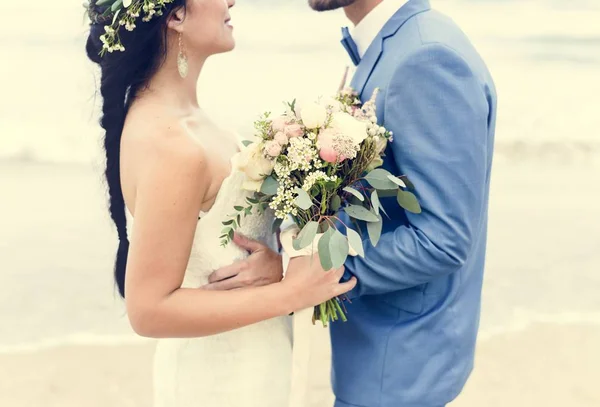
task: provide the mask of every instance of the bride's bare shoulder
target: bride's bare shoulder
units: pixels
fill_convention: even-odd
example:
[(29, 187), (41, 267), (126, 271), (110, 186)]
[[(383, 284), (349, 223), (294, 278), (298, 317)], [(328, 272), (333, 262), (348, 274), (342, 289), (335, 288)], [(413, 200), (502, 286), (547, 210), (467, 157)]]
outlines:
[(137, 109), (132, 109), (128, 115), (123, 131), (122, 148), (122, 154), (130, 156), (138, 162), (143, 161), (163, 165), (193, 166), (197, 171), (205, 168), (208, 155), (204, 147), (197, 139), (187, 124), (185, 118), (175, 112), (145, 106)]

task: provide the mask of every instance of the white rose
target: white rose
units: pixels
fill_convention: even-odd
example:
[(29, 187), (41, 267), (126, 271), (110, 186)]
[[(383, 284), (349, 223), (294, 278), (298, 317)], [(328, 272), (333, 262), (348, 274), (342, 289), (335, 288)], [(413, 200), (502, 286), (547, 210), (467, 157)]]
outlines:
[(314, 103), (309, 103), (302, 106), (300, 113), (301, 119), (305, 127), (309, 129), (314, 129), (322, 127), (325, 123), (327, 118), (327, 112), (324, 106)]
[(323, 99), (322, 104), (324, 106), (327, 108), (331, 109), (332, 112), (337, 112), (341, 111), (343, 107), (341, 103), (337, 100), (336, 99), (331, 97), (328, 97)]
[(359, 120), (347, 113), (339, 112), (332, 115), (332, 120), (331, 127), (343, 134), (351, 137), (357, 147), (366, 139), (368, 135), (366, 123)]
[(240, 152), (240, 156), (238, 160), (236, 160), (236, 166), (238, 170), (245, 173), (247, 179), (244, 183), (244, 189), (254, 191), (259, 191), (265, 178), (271, 174), (275, 164), (275, 160), (270, 160), (264, 156), (262, 143), (254, 142)]

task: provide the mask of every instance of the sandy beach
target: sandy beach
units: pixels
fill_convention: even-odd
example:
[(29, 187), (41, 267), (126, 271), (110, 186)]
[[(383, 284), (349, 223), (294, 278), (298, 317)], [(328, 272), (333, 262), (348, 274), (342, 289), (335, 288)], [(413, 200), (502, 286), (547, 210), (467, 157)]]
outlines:
[[(9, 227), (0, 231), (5, 269), (0, 274), (0, 304), (3, 310), (1, 334), (3, 341), (14, 337), (14, 346), (0, 351), (0, 404), (18, 407), (98, 406), (125, 407), (151, 406), (151, 369), (153, 341), (136, 342), (131, 335), (119, 300), (114, 298), (109, 272), (114, 238), (104, 211), (98, 171), (84, 166), (0, 162), (0, 187), (4, 194), (0, 221)], [(600, 230), (596, 211), (600, 204), (597, 161), (595, 152), (573, 152), (568, 164), (558, 162), (553, 154), (518, 163), (499, 153), (492, 188), (489, 246), (481, 329), (475, 370), (463, 394), (453, 403), (453, 407), (557, 406), (583, 407), (600, 405), (600, 388), (596, 385), (600, 374), (600, 303), (598, 299), (600, 259)], [(328, 407), (333, 400), (328, 385), (329, 359), (326, 331), (311, 327), (320, 338), (311, 358), (311, 379), (308, 407)], [(25, 336), (48, 338), (57, 326), (75, 333), (89, 328), (98, 335), (36, 347), (20, 346)], [(59, 283), (38, 272), (46, 267), (59, 276)], [(29, 213), (18, 224), (13, 220), (14, 213)], [(104, 345), (107, 335), (112, 335), (111, 345)], [(134, 342), (120, 342), (118, 334)], [(37, 257), (30, 254), (31, 247), (37, 248)], [(59, 322), (48, 324), (44, 321), (50, 318)]]
[[(580, 325), (559, 325), (537, 324), (522, 331), (496, 337), (480, 342), (477, 354), (477, 366), (464, 392), (451, 406), (456, 407), (528, 407), (532, 406), (559, 407), (597, 407), (600, 403), (600, 390), (597, 385), (600, 362), (600, 327)], [(0, 356), (0, 402), (8, 406), (80, 407), (145, 407), (151, 405), (151, 377), (150, 373), (153, 343), (139, 345), (119, 346), (83, 346), (63, 347), (35, 353)], [(327, 380), (327, 366), (325, 360), (313, 366), (315, 374), (308, 407), (331, 407), (332, 396), (329, 389), (321, 384)]]

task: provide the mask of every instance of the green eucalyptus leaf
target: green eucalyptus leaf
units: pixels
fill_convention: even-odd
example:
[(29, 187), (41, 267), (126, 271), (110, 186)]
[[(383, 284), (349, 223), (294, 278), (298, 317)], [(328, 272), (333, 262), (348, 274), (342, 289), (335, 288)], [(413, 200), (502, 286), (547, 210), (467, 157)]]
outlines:
[(272, 196), (277, 194), (277, 191), (279, 187), (279, 183), (278, 182), (274, 177), (270, 176), (264, 180), (264, 181), (261, 187), (261, 188), (260, 192), (266, 195)]
[(276, 233), (278, 231), (281, 226), (283, 222), (283, 219), (277, 218), (274, 222), (272, 228), (272, 233)]
[(347, 214), (353, 218), (364, 221), (369, 222), (378, 222), (378, 217), (374, 214), (362, 206), (356, 205), (350, 205), (344, 209)]
[(234, 206), (234, 209), (239, 212), (240, 211), (244, 210), (245, 209), (241, 206)]
[(123, 5), (123, 0), (117, 0), (112, 4), (111, 9), (111, 11), (114, 12), (118, 9)]
[(375, 212), (378, 216), (380, 212), (382, 212), (387, 216), (388, 216), (379, 199), (379, 194), (377, 190), (374, 190), (371, 195), (371, 200), (373, 207), (374, 212)]
[[(113, 17), (112, 24), (113, 25), (114, 25), (118, 18), (121, 10), (119, 9), (115, 14)], [(112, 11), (114, 11), (113, 9)], [(113, 6), (114, 8), (114, 5)]]
[(391, 181), (400, 187), (405, 188), (406, 188), (406, 186), (405, 182), (401, 179), (393, 175), (389, 175), (388, 178)]
[(365, 254), (364, 255), (364, 250), (362, 240), (359, 234), (354, 230), (350, 228), (347, 228), (347, 235), (349, 243), (349, 244), (358, 254), (360, 256), (364, 258)]
[(103, 6), (111, 3), (116, 0), (99, 0), (96, 2), (96, 6)]
[(362, 202), (363, 200), (364, 202), (364, 196), (357, 190), (351, 187), (347, 187), (342, 190), (351, 194), (355, 197)]
[(341, 205), (341, 198), (337, 195), (335, 195), (331, 198), (330, 207), (333, 212), (337, 212), (340, 209)]
[(319, 225), (317, 222), (312, 221), (305, 225), (298, 235), (293, 241), (293, 246), (295, 250), (300, 250), (311, 245), (317, 233)]
[(413, 183), (409, 180), (407, 176), (400, 176), (399, 178), (406, 184), (406, 188), (410, 190), (415, 190), (415, 187)]
[(253, 144), (253, 142), (249, 140), (244, 140), (243, 139), (242, 144), (244, 147), (248, 147), (249, 145)]
[(329, 228), (323, 235), (319, 240), (318, 247), (319, 256), (322, 268), (327, 271), (331, 269), (333, 266), (329, 245), (331, 238), (335, 232), (335, 228)]
[(380, 215), (377, 216), (379, 220), (376, 222), (371, 222), (367, 223), (367, 228), (369, 237), (372, 244), (375, 247), (378, 243), (381, 236), (383, 223)]
[(387, 177), (393, 175), (386, 170), (379, 168), (373, 170), (366, 175), (365, 178), (370, 185), (379, 190), (393, 190), (399, 187)]
[(311, 198), (308, 194), (307, 192), (300, 188), (296, 188), (294, 191), (297, 195), (297, 196), (294, 201), (296, 205), (297, 206), (304, 210), (307, 210), (313, 206), (313, 204)]
[(397, 195), (397, 189), (393, 190), (378, 190), (378, 196), (379, 198), (396, 197)]
[(333, 268), (338, 268), (342, 266), (345, 262), (348, 256), (349, 250), (349, 246), (347, 238), (337, 230), (332, 228), (334, 231), (329, 243), (329, 248), (331, 256), (331, 260)]
[(399, 190), (397, 196), (397, 200), (400, 206), (409, 212), (417, 214), (421, 213), (422, 210), (418, 201), (416, 197), (413, 193), (407, 191)]

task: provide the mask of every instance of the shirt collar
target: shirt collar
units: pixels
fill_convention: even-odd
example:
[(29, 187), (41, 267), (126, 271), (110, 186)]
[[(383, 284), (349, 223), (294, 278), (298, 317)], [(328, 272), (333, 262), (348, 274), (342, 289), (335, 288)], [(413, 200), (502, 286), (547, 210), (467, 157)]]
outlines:
[(370, 45), (384, 26), (401, 7), (410, 0), (384, 0), (367, 14), (351, 32), (352, 39), (353, 39), (357, 46), (360, 57), (362, 58)]

